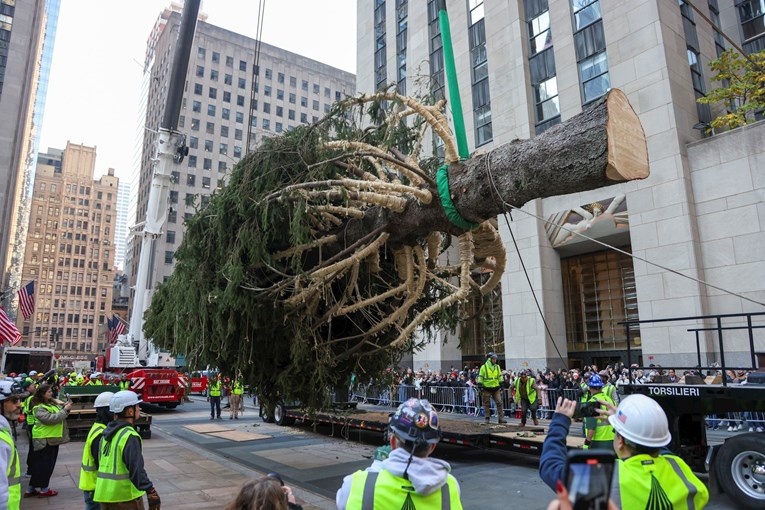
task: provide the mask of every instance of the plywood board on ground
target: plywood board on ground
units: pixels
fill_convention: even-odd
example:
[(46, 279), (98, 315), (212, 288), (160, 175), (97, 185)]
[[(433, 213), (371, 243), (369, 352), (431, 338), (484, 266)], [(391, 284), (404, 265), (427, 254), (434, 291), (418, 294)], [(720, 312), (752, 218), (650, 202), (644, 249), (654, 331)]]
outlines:
[(215, 432), (221, 432), (233, 430), (231, 428), (217, 424), (196, 424), (194, 425), (188, 425), (183, 427), (187, 429), (198, 433), (205, 434)]
[(230, 430), (223, 432), (216, 432), (208, 433), (208, 435), (220, 438), (238, 442), (257, 440), (270, 438), (273, 436), (242, 431)]
[[(492, 436), (495, 436), (510, 439), (515, 439), (543, 444), (547, 434), (529, 434), (528, 436), (524, 436), (525, 433), (509, 432), (505, 433), (492, 433)], [(570, 447), (578, 448), (582, 447), (584, 443), (584, 437), (567, 436), (567, 446)]]

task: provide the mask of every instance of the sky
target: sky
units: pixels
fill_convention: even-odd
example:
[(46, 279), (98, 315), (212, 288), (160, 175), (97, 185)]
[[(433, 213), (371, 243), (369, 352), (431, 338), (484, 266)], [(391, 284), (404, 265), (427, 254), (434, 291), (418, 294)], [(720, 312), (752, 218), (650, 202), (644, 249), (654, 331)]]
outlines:
[[(170, 4), (169, 0), (62, 0), (39, 149), (46, 152), (49, 147), (64, 149), (67, 141), (97, 147), (96, 179), (113, 167), (121, 181), (129, 183), (135, 143), (139, 94), (147, 38), (160, 12)], [(262, 41), (354, 73), (356, 66), (356, 0), (262, 0), (265, 4)], [(208, 23), (255, 38), (259, 0), (203, 0), (201, 11), (208, 15)]]

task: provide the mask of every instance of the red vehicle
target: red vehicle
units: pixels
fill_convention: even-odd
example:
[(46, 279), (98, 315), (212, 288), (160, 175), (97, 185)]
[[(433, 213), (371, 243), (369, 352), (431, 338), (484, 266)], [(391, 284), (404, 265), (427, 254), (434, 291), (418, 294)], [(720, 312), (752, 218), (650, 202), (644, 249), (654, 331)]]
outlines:
[(172, 409), (183, 403), (186, 391), (187, 377), (171, 367), (116, 367), (108, 362), (112, 348), (107, 353), (107, 360), (100, 356), (97, 362), (97, 369), (102, 366), (107, 378), (119, 379), (123, 373), (127, 374), (127, 378), (131, 381), (130, 389), (139, 395), (144, 402)]
[(191, 381), (191, 393), (199, 393), (206, 397), (209, 380), (208, 380), (207, 371), (201, 372), (192, 372), (190, 377)]

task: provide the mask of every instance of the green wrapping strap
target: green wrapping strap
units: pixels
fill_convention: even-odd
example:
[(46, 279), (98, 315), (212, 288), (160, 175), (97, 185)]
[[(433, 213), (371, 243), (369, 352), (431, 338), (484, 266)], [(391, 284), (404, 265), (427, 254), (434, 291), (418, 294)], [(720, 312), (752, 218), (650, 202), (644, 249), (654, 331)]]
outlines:
[(458, 212), (455, 207), (450, 196), (448, 173), (448, 165), (443, 165), (438, 169), (436, 179), (439, 193), (442, 205), (446, 213), (447, 218), (456, 226), (466, 231), (475, 230), (480, 224), (465, 221)]
[(447, 80), (448, 89), (452, 112), (459, 157), (466, 160), (469, 156), (461, 99), (459, 89), (448, 17), (444, 2), (440, 11), (439, 9), (439, 24), (441, 33), (444, 58), (445, 72)]

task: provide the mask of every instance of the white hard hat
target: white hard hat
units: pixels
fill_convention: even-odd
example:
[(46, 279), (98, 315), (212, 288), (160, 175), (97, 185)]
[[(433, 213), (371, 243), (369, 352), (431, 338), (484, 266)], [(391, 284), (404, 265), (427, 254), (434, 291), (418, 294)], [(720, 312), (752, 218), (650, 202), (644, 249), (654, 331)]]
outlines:
[(110, 407), (111, 403), (111, 400), (115, 393), (106, 391), (108, 392), (103, 392), (99, 394), (95, 400), (93, 408), (106, 407)]
[(660, 448), (670, 443), (671, 436), (666, 415), (658, 403), (649, 397), (641, 394), (635, 394), (624, 398), (618, 406), (616, 414), (609, 416), (608, 420), (616, 432), (625, 439), (637, 445), (652, 448)]
[(38, 374), (38, 372), (34, 370), (31, 370), (28, 375), (30, 376), (34, 376)]
[(127, 407), (136, 405), (142, 402), (141, 400), (135, 392), (128, 390), (123, 390), (115, 393), (110, 400), (109, 408), (112, 413), (120, 413)]

